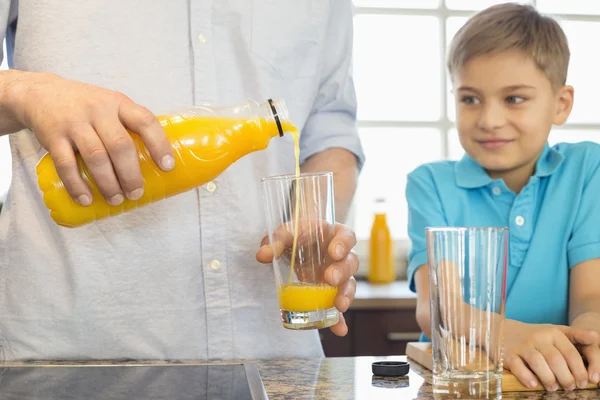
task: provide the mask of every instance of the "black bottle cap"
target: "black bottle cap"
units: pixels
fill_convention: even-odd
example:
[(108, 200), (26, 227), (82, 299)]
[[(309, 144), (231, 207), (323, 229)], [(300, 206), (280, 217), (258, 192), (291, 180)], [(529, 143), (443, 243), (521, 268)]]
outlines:
[(372, 362), (372, 369), (373, 375), (380, 376), (392, 376), (390, 377), (399, 376), (403, 376), (407, 375), (410, 369), (410, 365), (408, 362), (396, 361), (382, 361), (378, 362)]
[(275, 107), (272, 99), (268, 99), (268, 101), (277, 126), (279, 131), (279, 136), (282, 137), (284, 133), (282, 127), (277, 111), (276, 107)]

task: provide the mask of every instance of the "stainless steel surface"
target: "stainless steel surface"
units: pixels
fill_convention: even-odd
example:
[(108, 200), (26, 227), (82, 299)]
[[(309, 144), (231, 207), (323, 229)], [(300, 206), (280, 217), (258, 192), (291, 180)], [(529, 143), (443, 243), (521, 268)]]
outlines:
[(44, 366), (0, 367), (0, 399), (5, 400), (25, 399), (30, 400), (72, 400), (78, 399), (94, 400), (98, 399), (119, 400), (155, 399), (186, 400), (214, 399), (225, 400), (268, 400), (260, 375), (256, 366), (249, 364), (172, 364), (170, 365), (140, 365), (60, 366), (52, 367)]
[(244, 364), (244, 367), (249, 387), (252, 400), (269, 400), (259, 372), (256, 366), (252, 364)]

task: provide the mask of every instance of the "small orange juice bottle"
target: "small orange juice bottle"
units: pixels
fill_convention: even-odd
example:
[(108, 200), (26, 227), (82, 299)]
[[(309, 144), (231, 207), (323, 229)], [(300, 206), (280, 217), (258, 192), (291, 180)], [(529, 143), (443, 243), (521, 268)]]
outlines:
[(393, 240), (387, 222), (387, 217), (385, 207), (385, 200), (381, 198), (377, 198), (374, 220), (372, 226), (370, 240), (370, 245), (368, 281), (372, 283), (392, 283), (396, 278), (396, 271), (393, 244)]

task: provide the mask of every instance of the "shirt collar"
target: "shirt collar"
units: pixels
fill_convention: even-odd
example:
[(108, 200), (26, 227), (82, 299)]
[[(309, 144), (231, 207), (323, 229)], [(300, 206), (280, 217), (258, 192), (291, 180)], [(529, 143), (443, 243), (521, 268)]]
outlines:
[[(455, 166), (455, 176), (456, 184), (460, 187), (470, 189), (482, 187), (489, 185), (493, 181), (482, 167), (469, 156), (466, 153), (461, 160)], [(545, 177), (550, 175), (562, 164), (564, 157), (558, 150), (551, 148), (547, 142), (543, 151), (536, 164), (536, 171), (534, 176), (541, 177)]]

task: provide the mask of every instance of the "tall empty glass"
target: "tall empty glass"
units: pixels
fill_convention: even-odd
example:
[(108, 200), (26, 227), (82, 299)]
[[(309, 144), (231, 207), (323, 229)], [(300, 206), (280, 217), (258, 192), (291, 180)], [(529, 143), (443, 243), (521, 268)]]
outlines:
[(505, 312), (505, 287), (508, 245), (508, 229), (487, 227), (475, 228), (453, 227), (449, 228), (427, 228), (426, 233), (430, 289), (434, 392), (465, 398), (497, 398), (501, 392), (501, 381), (503, 366), (503, 327)]
[(334, 236), (334, 224), (335, 220), (333, 182), (332, 173), (302, 174), (298, 180), (293, 174), (263, 178), (262, 184), (269, 239), (274, 252), (273, 262), (283, 326), (289, 329), (315, 329), (328, 327), (338, 323), (339, 315), (333, 303), (338, 289), (330, 286), (324, 282), (324, 272), (331, 263), (328, 253), (328, 247)]

